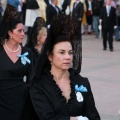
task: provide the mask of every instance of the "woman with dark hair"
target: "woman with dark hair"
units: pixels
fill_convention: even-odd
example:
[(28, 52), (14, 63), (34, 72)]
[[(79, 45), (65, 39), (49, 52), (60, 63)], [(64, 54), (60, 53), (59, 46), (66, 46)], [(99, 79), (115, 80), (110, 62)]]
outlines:
[[(38, 118), (37, 120), (100, 120), (100, 117), (98, 112), (95, 106), (95, 104), (90, 84), (87, 78), (85, 78), (80, 75), (79, 75), (81, 68), (82, 47), (81, 40), (80, 26), (80, 22), (78, 21), (73, 20), (70, 16), (62, 15), (58, 15), (53, 19), (47, 38), (43, 49), (36, 63), (32, 78), (33, 81), (30, 85), (30, 90), (29, 90), (31, 102)], [(25, 111), (24, 110), (24, 114), (30, 110), (31, 109)]]
[(30, 50), (30, 49), (23, 47), (20, 45), (22, 42), (25, 34), (24, 33), (24, 27), (21, 21), (19, 21), (19, 14), (17, 11), (17, 9), (10, 5), (8, 5), (4, 14), (3, 18), (2, 25), (0, 33), (0, 119), (3, 120), (20, 120), (21, 112), (23, 107), (25, 96), (25, 92), (28, 82), (29, 82), (32, 69), (32, 53)]
[(34, 23), (33, 27), (29, 36), (28, 37), (27, 45), (26, 46), (30, 48), (31, 48), (32, 51), (34, 55), (34, 64), (38, 56), (41, 52), (43, 46), (47, 36), (47, 28), (45, 27), (46, 25), (45, 20), (41, 17), (37, 17)]

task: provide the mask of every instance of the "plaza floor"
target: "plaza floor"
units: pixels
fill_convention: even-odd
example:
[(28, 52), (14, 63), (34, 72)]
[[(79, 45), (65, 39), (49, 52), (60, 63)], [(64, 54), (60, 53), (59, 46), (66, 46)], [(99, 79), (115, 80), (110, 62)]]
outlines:
[(102, 120), (120, 120), (120, 115), (118, 114), (118, 110), (120, 110), (120, 42), (118, 42), (114, 40), (113, 45), (114, 43), (114, 51), (112, 52), (108, 51), (110, 50), (108, 49), (105, 51), (103, 51), (102, 40), (101, 38), (97, 39), (96, 40), (95, 35), (83, 35), (82, 38), (83, 39), (82, 42), (82, 66), (81, 75), (85, 77), (88, 77), (91, 85), (95, 101), (96, 105), (97, 108), (100, 114)]

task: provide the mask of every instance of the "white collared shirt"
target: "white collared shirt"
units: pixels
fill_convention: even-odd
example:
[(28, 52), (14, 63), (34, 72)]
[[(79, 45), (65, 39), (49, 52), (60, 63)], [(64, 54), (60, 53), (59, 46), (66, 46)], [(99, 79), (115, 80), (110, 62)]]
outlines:
[(111, 6), (106, 5), (107, 15), (108, 17), (110, 13)]

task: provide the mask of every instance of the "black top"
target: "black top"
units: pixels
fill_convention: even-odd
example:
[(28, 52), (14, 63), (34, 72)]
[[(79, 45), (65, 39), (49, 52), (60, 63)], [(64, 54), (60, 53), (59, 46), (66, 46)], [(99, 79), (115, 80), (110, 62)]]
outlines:
[[(71, 91), (70, 98), (67, 103), (65, 96), (62, 96), (62, 93), (60, 89), (53, 78), (53, 77), (50, 73), (46, 73), (40, 80), (36, 80), (36, 82), (31, 86), (30, 91), (30, 96), (36, 113), (38, 117), (38, 120), (70, 120), (70, 117), (73, 116), (84, 116), (88, 117), (89, 120), (100, 120), (100, 117), (95, 106), (95, 104), (93, 96), (89, 82), (87, 78), (84, 78), (79, 75), (70, 72), (70, 80)], [(82, 85), (87, 88), (87, 92), (77, 92), (80, 94), (81, 98), (80, 102), (79, 100), (78, 102), (75, 89), (75, 85), (81, 86)]]
[[(53, 7), (53, 5), (49, 5), (46, 7), (46, 24), (49, 25), (51, 24), (51, 22), (54, 16), (56, 16), (57, 15), (60, 14), (60, 9), (58, 8), (58, 6)], [(57, 12), (58, 9), (58, 12)], [(55, 8), (56, 7), (56, 9)], [(57, 9), (57, 10), (56, 10)]]
[(104, 4), (102, 0), (98, 1), (100, 0), (93, 0), (92, 3), (92, 12), (94, 16), (99, 16), (100, 15), (100, 11), (103, 6), (103, 4)]
[(84, 10), (83, 7), (83, 3), (81, 2), (77, 3), (76, 8), (75, 5), (76, 1), (73, 6), (72, 17), (77, 20), (84, 18), (83, 17)]
[(27, 3), (27, 9), (39, 9), (39, 6), (37, 1), (35, 0), (28, 0)]
[[(19, 120), (20, 118), (20, 116), (24, 99), (23, 99), (26, 86), (29, 81), (30, 75), (31, 75), (32, 67), (32, 55), (30, 49), (29, 49), (22, 47), (22, 53), (20, 54), (25, 54), (23, 53), (27, 52), (30, 54), (27, 56), (26, 57), (30, 59), (31, 63), (26, 63), (24, 66), (21, 62), (21, 58), (19, 58), (14, 64), (11, 60), (6, 53), (3, 47), (3, 46), (0, 45), (0, 119), (3, 120)], [(27, 78), (27, 81), (25, 81), (25, 77), (24, 76), (28, 77)]]
[(116, 9), (115, 8), (111, 6), (110, 13), (109, 12), (109, 16), (108, 18), (107, 13), (106, 6), (102, 7), (101, 9), (99, 18), (102, 20), (102, 29), (108, 29), (108, 28), (112, 30), (113, 31), (114, 30), (114, 26), (118, 25), (116, 23)]

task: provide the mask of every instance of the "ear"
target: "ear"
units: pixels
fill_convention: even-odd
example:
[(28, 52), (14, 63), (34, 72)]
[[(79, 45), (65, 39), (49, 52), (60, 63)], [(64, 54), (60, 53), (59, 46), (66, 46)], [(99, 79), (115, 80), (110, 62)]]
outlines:
[(48, 58), (51, 63), (52, 61), (53, 54), (52, 56), (52, 54), (48, 54)]
[(12, 33), (9, 29), (8, 34), (10, 36), (12, 36)]

